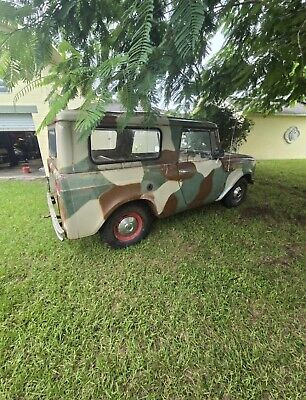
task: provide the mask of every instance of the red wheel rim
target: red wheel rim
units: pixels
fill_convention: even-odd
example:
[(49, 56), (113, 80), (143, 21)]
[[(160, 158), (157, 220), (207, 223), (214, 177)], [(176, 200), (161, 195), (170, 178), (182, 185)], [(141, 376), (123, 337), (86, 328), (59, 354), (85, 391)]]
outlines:
[[(137, 238), (140, 234), (143, 228), (144, 223), (141, 215), (136, 212), (129, 212), (119, 216), (116, 223), (114, 227), (114, 234), (117, 239), (122, 242), (128, 242), (133, 240)], [(122, 231), (125, 227), (128, 232), (130, 228), (131, 232), (122, 233)], [(134, 227), (133, 223), (136, 226)], [(133, 229), (132, 230), (132, 225), (133, 225)]]

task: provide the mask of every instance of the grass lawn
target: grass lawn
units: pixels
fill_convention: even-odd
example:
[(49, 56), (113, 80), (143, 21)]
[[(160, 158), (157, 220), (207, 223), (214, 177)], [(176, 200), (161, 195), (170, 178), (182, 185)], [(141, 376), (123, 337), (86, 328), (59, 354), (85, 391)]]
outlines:
[(305, 315), (306, 217), (306, 161), (260, 162), (257, 168), (257, 182), (250, 187), (247, 201), (238, 209), (228, 210), (217, 204), (157, 222), (147, 240), (129, 249), (117, 251), (108, 249), (97, 236), (75, 241), (58, 242), (53, 232), (45, 200), (45, 185), (40, 182), (0, 182), (1, 217), (0, 230), (0, 347), (0, 399), (93, 399), (247, 399), (304, 399), (306, 395), (304, 349)]

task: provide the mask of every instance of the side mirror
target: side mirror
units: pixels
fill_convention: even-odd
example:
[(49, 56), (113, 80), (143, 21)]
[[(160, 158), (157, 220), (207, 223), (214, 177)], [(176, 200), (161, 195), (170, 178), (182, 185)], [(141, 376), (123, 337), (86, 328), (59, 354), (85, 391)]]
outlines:
[(220, 149), (214, 152), (214, 159), (218, 159), (224, 157), (225, 153), (224, 149)]

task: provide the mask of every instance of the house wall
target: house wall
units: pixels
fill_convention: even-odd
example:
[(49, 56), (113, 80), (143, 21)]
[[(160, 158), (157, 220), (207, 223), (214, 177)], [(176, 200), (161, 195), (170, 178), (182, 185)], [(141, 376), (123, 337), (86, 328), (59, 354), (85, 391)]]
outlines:
[[(277, 115), (264, 117), (259, 115), (252, 115), (248, 117), (254, 122), (254, 126), (249, 134), (247, 142), (240, 146), (239, 151), (241, 153), (250, 154), (259, 160), (270, 159), (301, 159), (306, 158), (306, 115)], [(292, 127), (295, 126), (300, 130), (300, 137), (294, 142), (290, 144), (287, 143), (284, 138), (284, 134), (288, 128)]]

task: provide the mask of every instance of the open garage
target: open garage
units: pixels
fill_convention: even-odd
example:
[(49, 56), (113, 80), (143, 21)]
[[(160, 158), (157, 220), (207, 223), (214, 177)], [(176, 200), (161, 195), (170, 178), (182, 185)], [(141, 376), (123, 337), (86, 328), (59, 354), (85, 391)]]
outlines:
[(37, 106), (0, 106), (0, 163), (1, 169), (7, 167), (13, 167), (26, 162), (33, 163), (36, 159), (40, 163), (41, 158), (37, 138), (35, 134), (35, 127), (32, 114), (37, 112)]

